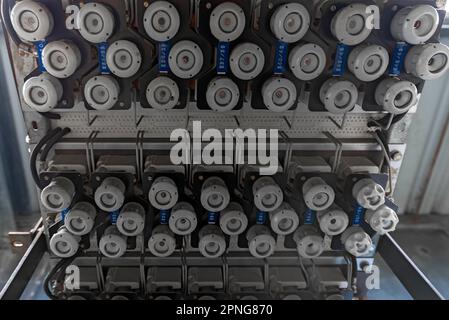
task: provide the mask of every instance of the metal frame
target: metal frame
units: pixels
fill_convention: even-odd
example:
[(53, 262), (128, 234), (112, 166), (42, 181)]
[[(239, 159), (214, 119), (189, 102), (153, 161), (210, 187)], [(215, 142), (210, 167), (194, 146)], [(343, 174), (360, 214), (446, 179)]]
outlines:
[(443, 296), (434, 286), (430, 281), (398, 244), (391, 235), (388, 234), (381, 238), (378, 247), (378, 251), (379, 253), (405, 288), (415, 300), (446, 300)]

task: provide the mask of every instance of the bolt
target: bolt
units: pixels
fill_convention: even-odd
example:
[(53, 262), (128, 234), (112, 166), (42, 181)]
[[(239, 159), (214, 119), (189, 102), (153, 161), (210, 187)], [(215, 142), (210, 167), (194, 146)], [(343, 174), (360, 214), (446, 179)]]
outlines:
[(399, 151), (393, 151), (391, 154), (391, 159), (395, 161), (401, 161), (403, 158), (403, 156), (401, 152)]

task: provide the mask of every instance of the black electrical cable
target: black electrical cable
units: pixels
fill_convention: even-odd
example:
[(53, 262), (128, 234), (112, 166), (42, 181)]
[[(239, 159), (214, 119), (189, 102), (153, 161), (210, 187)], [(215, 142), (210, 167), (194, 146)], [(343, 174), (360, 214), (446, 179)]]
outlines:
[(49, 112), (43, 113), (39, 112), (39, 114), (48, 119), (53, 120), (59, 120), (61, 119), (61, 115), (55, 113), (51, 113)]
[(41, 152), (40, 161), (46, 161), (49, 153), (56, 143), (58, 143), (63, 137), (71, 132), (71, 129), (69, 128), (65, 128), (65, 129), (58, 133), (47, 142), (45, 147), (43, 151)]
[[(374, 133), (378, 136), (378, 137), (384, 147), (386, 151), (386, 158), (388, 154), (388, 159), (387, 157), (386, 161), (390, 161), (391, 155), (390, 149), (387, 136), (384, 131), (379, 130)], [(386, 164), (388, 164), (387, 162)]]
[(73, 257), (65, 259), (60, 260), (47, 276), (44, 281), (44, 291), (49, 298), (53, 300), (58, 300), (59, 298), (51, 291), (50, 287), (50, 283), (53, 279), (56, 274), (57, 276), (57, 281), (61, 283), (64, 279), (63, 277), (65, 274), (66, 269), (74, 260), (81, 252), (81, 250), (78, 250), (78, 251)]
[(1, 18), (3, 22), (3, 24), (7, 32), (10, 36), (13, 42), (18, 46), (22, 43), (22, 42), (16, 33), (13, 27), (11, 22), (9, 13), (10, 9), (10, 0), (2, 0), (1, 9)]
[[(374, 122), (370, 122), (368, 123), (368, 127), (377, 127), (380, 125), (384, 127), (387, 126), (390, 120), (391, 114), (388, 114), (387, 116), (377, 121), (377, 123)], [(393, 117), (393, 119), (391, 123), (391, 125), (393, 125), (399, 122), (404, 119), (407, 114), (408, 113), (404, 113), (404, 114), (397, 115)]]
[(44, 281), (44, 291), (49, 298), (53, 300), (57, 300), (58, 299), (50, 289), (49, 286), (51, 281), (53, 277), (57, 272), (63, 266), (64, 262), (64, 260), (60, 260), (58, 263), (47, 276)]
[(37, 171), (36, 165), (36, 161), (41, 150), (52, 138), (60, 132), (63, 130), (61, 128), (57, 128), (52, 130), (43, 137), (36, 146), (33, 150), (30, 157), (30, 166), (32, 177), (36, 185), (41, 189), (43, 188)]

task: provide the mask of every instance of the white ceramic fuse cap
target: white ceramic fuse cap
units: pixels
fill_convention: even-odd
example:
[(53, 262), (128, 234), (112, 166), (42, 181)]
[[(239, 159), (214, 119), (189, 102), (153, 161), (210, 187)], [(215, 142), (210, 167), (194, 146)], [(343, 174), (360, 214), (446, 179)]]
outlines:
[(109, 258), (119, 258), (123, 256), (126, 252), (127, 248), (127, 237), (120, 233), (116, 226), (109, 226), (105, 231), (99, 242), (99, 249), (101, 253), (105, 256)]
[(158, 225), (153, 231), (148, 243), (148, 249), (154, 256), (159, 257), (167, 257), (171, 256), (174, 252), (176, 248), (176, 240), (174, 234), (170, 230), (168, 226), (164, 225)]
[(106, 5), (99, 3), (91, 2), (93, 3), (85, 3), (80, 9), (78, 15), (78, 19), (79, 31), (82, 37), (88, 41), (94, 43), (99, 43), (106, 42), (112, 35), (114, 30), (115, 22), (114, 14)]
[(405, 68), (406, 72), (424, 80), (433, 80), (441, 77), (449, 70), (449, 47), (440, 43), (431, 43), (433, 44), (420, 45), (412, 47), (407, 54), (405, 61)]
[(324, 105), (327, 111), (336, 114), (343, 114), (348, 112), (352, 110), (355, 106), (358, 100), (358, 96), (359, 96), (357, 87), (350, 81), (331, 78), (325, 82), (322, 86), (320, 90), (320, 100)]
[(310, 225), (303, 225), (297, 229), (294, 235), (294, 239), (297, 245), (298, 252), (300, 256), (307, 259), (319, 257), (323, 253), (324, 249), (324, 240), (323, 238), (316, 228)]
[(335, 193), (334, 189), (325, 182), (322, 178), (318, 177), (314, 177), (309, 179), (304, 183), (302, 188), (304, 200), (308, 208), (315, 211), (320, 211), (328, 209), (334, 202), (335, 198)]
[(118, 210), (122, 207), (125, 200), (125, 195), (126, 187), (124, 183), (119, 178), (113, 177), (107, 177), (102, 183), (95, 192), (95, 201), (98, 207), (102, 210), (106, 212), (113, 212)]
[(223, 210), (229, 205), (230, 201), (230, 194), (227, 187), (225, 182), (221, 178), (217, 177), (211, 177), (205, 181), (202, 187), (201, 196), (201, 203), (204, 208), (210, 212), (215, 213), (221, 212)]
[(373, 26), (368, 24), (372, 13), (368, 9), (367, 5), (358, 3), (349, 5), (339, 10), (331, 21), (331, 32), (338, 41), (349, 46), (354, 46), (361, 43), (367, 39), (373, 30)]
[(298, 80), (308, 81), (312, 80), (316, 78), (322, 74), (326, 66), (327, 61), (326, 54), (322, 47), (316, 44), (310, 43), (299, 45), (293, 48), (289, 55), (289, 63), (290, 69)]
[(144, 17), (144, 24), (145, 30), (149, 37), (154, 40), (159, 42), (163, 42), (168, 41), (175, 37), (179, 30), (180, 26), (180, 16), (178, 11), (175, 6), (171, 3), (167, 1), (153, 1), (148, 7), (145, 12)]
[(227, 208), (221, 212), (220, 217), (220, 226), (222, 230), (226, 235), (233, 236), (239, 235), (243, 233), (246, 229), (248, 225), (248, 219), (243, 210), (242, 206), (235, 202), (229, 204)]
[(438, 27), (440, 20), (439, 14), (433, 6), (427, 5), (418, 5), (416, 6), (411, 6), (405, 7), (399, 10), (394, 17), (391, 23), (391, 35), (398, 41), (404, 41), (413, 45), (424, 44), (434, 35)]
[(118, 100), (120, 93), (120, 86), (118, 82), (114, 77), (107, 75), (100, 75), (92, 78), (87, 82), (84, 88), (84, 94), (87, 104), (94, 109), (99, 110), (109, 110), (114, 107)]
[(170, 110), (174, 108), (178, 105), (180, 97), (180, 93), (179, 88), (176, 82), (169, 78), (164, 76), (159, 76), (150, 82), (147, 88), (146, 92), (146, 96), (147, 100), (151, 107), (157, 110)]
[(265, 212), (270, 212), (277, 209), (282, 205), (284, 197), (283, 191), (280, 187), (272, 177), (261, 177), (253, 184), (253, 188), (254, 204), (258, 210)]
[(172, 210), (169, 221), (169, 226), (172, 232), (177, 235), (184, 236), (189, 235), (194, 232), (197, 227), (198, 221), (196, 213), (192, 205), (186, 202), (178, 202)]
[(225, 112), (233, 110), (237, 105), (239, 101), (240, 97), (240, 92), (239, 88), (236, 83), (229, 78), (225, 77), (217, 77), (212, 80), (209, 84), (206, 93), (206, 97), (208, 105), (212, 110), (219, 112)]
[(285, 112), (289, 110), (297, 104), (298, 97), (298, 93), (296, 87), (294, 83), (288, 79), (279, 77), (272, 77), (265, 82), (262, 88), (262, 92), (263, 100), (265, 105), (270, 111), (277, 112)]
[(248, 242), (249, 251), (253, 257), (261, 259), (266, 258), (274, 254), (276, 247), (276, 240), (272, 235), (268, 227), (261, 225), (254, 225), (248, 230), (246, 238), (247, 238)]
[(63, 87), (60, 81), (56, 78), (47, 73), (43, 73), (37, 77), (29, 78), (24, 84), (22, 91), (25, 103), (31, 108), (38, 112), (44, 113), (52, 110), (57, 107), (63, 95)]
[(203, 67), (204, 59), (203, 52), (199, 45), (192, 41), (188, 40), (185, 40), (178, 42), (171, 48), (169, 56), (169, 63), (170, 69), (174, 75), (182, 79), (191, 79), (198, 75)]
[(344, 245), (347, 252), (356, 257), (360, 257), (368, 255), (371, 251), (373, 247), (372, 239), (368, 234), (364, 232), (362, 228), (354, 226), (344, 232), (341, 238), (342, 242)]
[(68, 258), (74, 256), (77, 252), (79, 248), (79, 242), (81, 241), (81, 237), (71, 234), (65, 227), (61, 227), (51, 238), (49, 244), (51, 252), (57, 256), (61, 258)]
[(119, 40), (111, 44), (108, 49), (106, 54), (106, 58), (107, 64), (112, 73), (118, 77), (123, 78), (129, 78), (135, 75), (139, 70), (141, 66), (142, 62), (142, 58), (141, 53), (137, 45), (130, 41), (126, 40)]
[(207, 225), (200, 230), (199, 235), (199, 249), (202, 255), (207, 258), (217, 258), (223, 255), (226, 250), (226, 242), (225, 237), (223, 233), (218, 226), (212, 225)]
[(276, 38), (284, 42), (289, 43), (297, 42), (303, 38), (309, 29), (311, 20), (310, 15), (307, 9), (304, 5), (297, 3), (286, 3), (278, 7), (272, 15), (270, 23), (271, 29)]
[(365, 216), (365, 220), (371, 227), (375, 231), (381, 235), (384, 235), (391, 232), (395, 231), (396, 227), (399, 222), (399, 219), (397, 214), (394, 210), (384, 205), (375, 210), (368, 210)]
[(178, 201), (179, 194), (178, 193), (178, 189), (175, 182), (171, 178), (167, 177), (158, 177), (152, 184), (149, 193), (149, 198), (151, 205), (155, 208), (159, 210), (168, 210), (174, 207)]
[(238, 79), (246, 81), (247, 80), (251, 80), (257, 77), (263, 70), (265, 63), (265, 56), (261, 48), (255, 44), (246, 42), (238, 45), (232, 50), (230, 58), (230, 68), (232, 72)]
[(68, 78), (74, 74), (81, 64), (81, 53), (79, 49), (72, 41), (66, 40), (61, 40), (48, 43), (44, 48), (42, 52), (42, 61), (45, 68), (47, 72), (57, 78)]
[(95, 207), (91, 204), (87, 202), (79, 202), (67, 213), (65, 217), (64, 224), (68, 231), (75, 235), (82, 236), (89, 234), (92, 230), (95, 223), (95, 219), (97, 215), (97, 211)]
[(356, 200), (359, 205), (366, 209), (371, 210), (375, 210), (381, 206), (385, 203), (385, 198), (386, 194), (384, 188), (380, 185), (371, 179), (367, 178), (359, 181), (354, 184), (353, 189), (353, 196)]
[(351, 72), (360, 80), (366, 82), (370, 82), (376, 80), (382, 76), (388, 68), (389, 64), (389, 55), (387, 51), (384, 47), (376, 45), (360, 45), (353, 49), (350, 54), (348, 60), (348, 67)]
[(333, 236), (339, 235), (345, 231), (349, 224), (349, 217), (342, 209), (335, 205), (326, 210), (318, 212), (317, 216), (320, 228), (326, 235)]
[(54, 19), (52, 14), (48, 8), (42, 3), (34, 1), (20, 1), (15, 4), (10, 13), (11, 21), (14, 30), (20, 38), (30, 42), (34, 42), (44, 40), (53, 31), (54, 23)]
[(76, 192), (75, 186), (71, 180), (67, 178), (63, 177), (57, 177), (52, 180), (50, 184), (42, 190), (41, 195), (41, 201), (44, 207), (53, 212), (60, 212), (70, 207)]
[(145, 227), (145, 211), (144, 207), (140, 204), (135, 202), (131, 202), (124, 205), (119, 214), (116, 225), (121, 234), (131, 237), (136, 236), (142, 233)]
[(417, 105), (418, 101), (418, 92), (417, 88), (415, 84), (409, 81), (401, 80), (394, 78), (388, 78), (379, 83), (376, 89), (375, 96), (376, 101), (378, 105), (382, 106), (384, 110), (392, 114), (397, 115), (405, 113), (409, 111), (413, 107)]
[(211, 14), (210, 19), (210, 29), (213, 36), (220, 41), (225, 42), (231, 42), (239, 38), (245, 29), (246, 22), (246, 18), (243, 10), (240, 6), (235, 3), (231, 2), (224, 2), (215, 7)]
[(269, 213), (270, 219), (270, 224), (273, 231), (278, 235), (283, 235), (283, 236), (291, 234), (298, 228), (299, 224), (299, 216), (295, 211), (288, 203), (284, 202), (279, 208)]

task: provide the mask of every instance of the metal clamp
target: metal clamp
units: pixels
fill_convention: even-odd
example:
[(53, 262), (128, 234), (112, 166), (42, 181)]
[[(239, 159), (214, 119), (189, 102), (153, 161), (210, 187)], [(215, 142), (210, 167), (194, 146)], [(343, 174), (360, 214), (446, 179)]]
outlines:
[(43, 225), (43, 220), (41, 217), (38, 222), (30, 231), (22, 232), (15, 232), (17, 231), (9, 232), (8, 235), (12, 252), (18, 254), (23, 254), (27, 251), (34, 239), (37, 233)]
[(90, 178), (92, 174), (96, 169), (95, 159), (94, 152), (94, 142), (97, 137), (99, 133), (99, 131), (93, 131), (90, 135), (86, 143), (86, 156), (89, 173)]
[(332, 135), (331, 133), (327, 132), (323, 132), (324, 135), (334, 144), (335, 144), (336, 148), (332, 170), (333, 173), (336, 173), (340, 165), (343, 150), (343, 146), (342, 142)]
[(289, 136), (283, 131), (281, 131), (280, 134), (282, 138), (286, 145), (286, 150), (284, 162), (284, 175), (287, 176), (288, 174), (288, 166), (291, 161), (293, 151), (292, 148), (292, 143), (290, 140)]
[(143, 147), (145, 131), (138, 131), (136, 139), (136, 155), (137, 173), (137, 177), (138, 181), (142, 181), (143, 174), (144, 168), (144, 145)]

